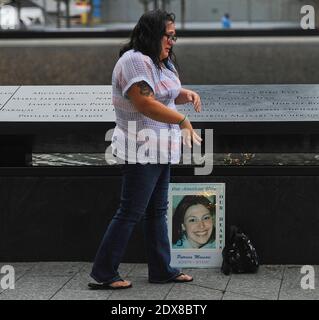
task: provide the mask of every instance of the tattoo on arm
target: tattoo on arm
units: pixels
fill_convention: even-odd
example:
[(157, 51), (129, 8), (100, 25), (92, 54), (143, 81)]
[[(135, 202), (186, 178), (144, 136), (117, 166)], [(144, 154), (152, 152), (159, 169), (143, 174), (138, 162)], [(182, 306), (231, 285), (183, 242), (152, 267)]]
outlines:
[(140, 94), (144, 96), (152, 96), (154, 95), (152, 90), (148, 84), (144, 81), (140, 81), (142, 82), (138, 82), (137, 85), (140, 89)]

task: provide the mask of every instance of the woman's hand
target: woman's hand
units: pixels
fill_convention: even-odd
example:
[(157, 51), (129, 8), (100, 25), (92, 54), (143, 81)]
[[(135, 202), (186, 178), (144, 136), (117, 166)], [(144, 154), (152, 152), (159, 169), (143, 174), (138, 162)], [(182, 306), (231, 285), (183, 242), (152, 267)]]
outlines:
[(193, 103), (195, 111), (198, 112), (202, 111), (201, 110), (201, 100), (199, 95), (195, 92), (194, 91), (182, 88), (178, 97), (176, 98), (175, 103), (178, 104)]
[(190, 90), (186, 90), (187, 92), (186, 94), (187, 98), (187, 102), (189, 102), (193, 103), (195, 111), (198, 112), (202, 111), (201, 110), (201, 100), (199, 95), (195, 92)]
[(194, 130), (190, 122), (187, 117), (180, 125), (182, 138), (183, 145), (188, 144), (186, 145), (190, 148), (192, 147), (191, 142), (192, 140), (195, 144), (200, 145), (201, 143), (202, 139)]

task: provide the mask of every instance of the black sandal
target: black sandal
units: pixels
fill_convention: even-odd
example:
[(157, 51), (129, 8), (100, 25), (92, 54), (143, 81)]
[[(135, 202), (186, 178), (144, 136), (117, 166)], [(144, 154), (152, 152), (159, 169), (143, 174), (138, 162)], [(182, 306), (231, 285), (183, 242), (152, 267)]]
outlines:
[(176, 276), (176, 277), (171, 280), (173, 282), (178, 283), (191, 282), (193, 281), (193, 277), (190, 277), (192, 278), (188, 280), (186, 279), (176, 279), (179, 277), (183, 275), (185, 275), (185, 274), (181, 272), (181, 273)]
[[(91, 290), (114, 290), (127, 289), (132, 287), (132, 284), (131, 284), (127, 286), (121, 286), (115, 287), (110, 285), (113, 283), (108, 284), (104, 283), (89, 283), (88, 286)], [(119, 280), (113, 282), (122, 281), (124, 282), (125, 281), (121, 279)]]

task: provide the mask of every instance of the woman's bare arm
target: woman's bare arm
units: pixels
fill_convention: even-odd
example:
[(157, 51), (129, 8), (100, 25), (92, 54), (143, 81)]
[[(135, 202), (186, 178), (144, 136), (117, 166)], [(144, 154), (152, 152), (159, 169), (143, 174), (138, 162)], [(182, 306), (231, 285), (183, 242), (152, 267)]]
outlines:
[(184, 119), (184, 115), (176, 111), (169, 108), (163, 104), (156, 100), (153, 92), (149, 85), (144, 81), (135, 84), (130, 88), (127, 94), (130, 100), (139, 112), (152, 119), (156, 121), (173, 124), (177, 124)]
[(191, 140), (193, 140), (196, 144), (200, 144), (202, 140), (197, 134), (194, 130), (189, 120), (182, 114), (176, 111), (169, 108), (155, 99), (154, 93), (150, 87), (145, 81), (142, 81), (133, 85), (132, 85), (127, 94), (130, 100), (139, 112), (148, 117), (156, 121), (173, 124), (178, 124), (182, 121), (180, 127), (182, 130), (183, 143), (191, 147)]

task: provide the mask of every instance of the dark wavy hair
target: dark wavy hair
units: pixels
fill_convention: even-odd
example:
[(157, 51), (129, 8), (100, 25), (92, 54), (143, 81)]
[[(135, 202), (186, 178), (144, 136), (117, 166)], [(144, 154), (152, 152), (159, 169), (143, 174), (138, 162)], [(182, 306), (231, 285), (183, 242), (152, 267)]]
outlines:
[[(173, 244), (177, 244), (178, 240), (182, 239), (184, 232), (182, 228), (182, 225), (184, 221), (184, 217), (186, 212), (188, 208), (194, 205), (200, 204), (207, 208), (212, 217), (215, 219), (216, 213), (216, 208), (215, 204), (208, 200), (205, 196), (199, 195), (188, 195), (183, 197), (183, 198), (178, 205), (175, 210), (173, 217), (172, 240)], [(208, 242), (209, 242), (215, 239), (215, 227), (216, 223), (215, 222), (211, 236)]]
[[(161, 44), (162, 38), (166, 32), (166, 26), (167, 22), (175, 22), (175, 13), (169, 13), (163, 10), (157, 9), (158, 10), (149, 11), (142, 15), (139, 20), (137, 24), (134, 28), (130, 36), (130, 41), (125, 45), (121, 48), (119, 56), (121, 57), (126, 51), (133, 49), (142, 53), (150, 57), (156, 66), (161, 70), (160, 61), (160, 56), (162, 48)], [(171, 49), (169, 53), (169, 57), (163, 60), (163, 62), (167, 68), (172, 69), (167, 61), (171, 60), (174, 66), (178, 67), (177, 64), (176, 57), (171, 47)]]

